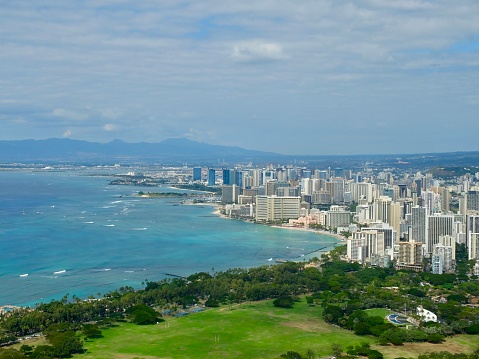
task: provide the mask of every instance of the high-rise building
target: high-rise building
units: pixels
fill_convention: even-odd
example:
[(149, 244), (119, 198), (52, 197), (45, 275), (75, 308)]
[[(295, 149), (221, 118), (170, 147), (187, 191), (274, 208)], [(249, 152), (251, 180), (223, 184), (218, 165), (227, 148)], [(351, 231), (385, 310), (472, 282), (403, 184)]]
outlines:
[(453, 227), (454, 217), (451, 215), (444, 215), (436, 214), (432, 216), (428, 216), (427, 221), (426, 234), (427, 232), (426, 251), (429, 254), (433, 252), (435, 245), (439, 243), (439, 238), (446, 235), (453, 236)]
[(361, 224), (368, 223), (369, 223), (371, 219), (370, 212), (370, 206), (368, 205), (358, 205), (356, 208), (355, 221)]
[(201, 181), (202, 171), (201, 167), (194, 167), (193, 170), (193, 181)]
[(405, 269), (409, 270), (422, 271), (422, 258), (423, 260), (422, 251), (422, 242), (409, 241), (411, 242), (401, 242), (397, 244), (399, 244), (397, 261), (396, 262), (396, 269)]
[(327, 213), (326, 225), (330, 228), (333, 229), (338, 227), (347, 225), (351, 224), (351, 219), (352, 215), (351, 212), (346, 209), (346, 207), (333, 205)]
[(235, 173), (235, 184), (241, 188), (244, 188), (243, 177), (244, 179), (244, 172), (242, 171), (236, 170)]
[(441, 209), (442, 213), (448, 213), (450, 210), (450, 193), (447, 187), (441, 187)]
[(210, 168), (208, 171), (208, 186), (215, 186), (216, 180), (216, 173), (215, 169)]
[(375, 230), (363, 230), (352, 233), (352, 238), (347, 240), (347, 255), (349, 260), (363, 262), (367, 259), (376, 254), (383, 255), (385, 251), (384, 240), (384, 233), (379, 232)]
[(425, 207), (418, 206), (414, 206), (411, 210), (411, 231), (410, 240), (426, 244), (427, 211)]
[(287, 186), (288, 187), (283, 186), (279, 186), (276, 190), (276, 195), (278, 196), (285, 197), (283, 196), (290, 197), (297, 197), (301, 196), (301, 194), (300, 187), (298, 186), (293, 187)]
[(373, 209), (373, 221), (381, 221), (387, 223), (393, 227), (396, 232), (400, 233), (400, 215), (401, 211), (400, 204), (396, 202), (393, 202), (391, 198), (386, 196), (382, 196), (374, 200)]
[(253, 202), (255, 202), (255, 199), (258, 194), (258, 188), (250, 188), (248, 189), (244, 189), (243, 191), (243, 195), (248, 196), (254, 197), (253, 198)]
[(442, 244), (435, 245), (432, 257), (432, 272), (436, 274), (441, 274), (448, 271), (453, 269), (453, 248), (450, 246), (446, 246)]
[(328, 174), (328, 172), (324, 170), (320, 170), (319, 173), (319, 177), (317, 178), (322, 179), (326, 180), (329, 179)]
[(268, 181), (276, 179), (276, 172), (273, 170), (266, 170), (262, 172), (262, 183), (263, 185), (267, 183)]
[(256, 201), (256, 221), (275, 221), (289, 219), (297, 219), (300, 215), (300, 205), (301, 197), (279, 197), (275, 195), (273, 196), (257, 196)]
[(332, 201), (334, 203), (342, 203), (344, 200), (344, 179), (335, 177), (337, 178), (332, 178), (331, 181), (326, 183), (326, 188), (331, 195)]
[(354, 201), (358, 203), (362, 199), (366, 199), (367, 203), (371, 203), (373, 200), (373, 195), (372, 184), (370, 183), (365, 182), (362, 182), (358, 183), (352, 183), (350, 187)]
[(395, 194), (394, 188), (389, 186), (384, 188), (383, 188), (382, 192), (382, 196), (386, 196), (394, 200), (396, 199)]
[(240, 194), (240, 189), (238, 186), (234, 185), (223, 185), (222, 188), (222, 203), (226, 204), (237, 203), (238, 203), (238, 197), (241, 193)]
[(447, 247), (451, 247), (452, 249), (452, 260), (455, 261), (456, 259), (456, 239), (454, 236), (450, 236), (446, 235), (447, 236), (440, 236), (439, 239), (439, 244), (440, 244)]
[(343, 178), (344, 176), (344, 169), (339, 167), (334, 169), (334, 177), (336, 177)]
[(479, 191), (468, 191), (467, 196), (467, 209), (471, 211), (479, 211)]
[(312, 185), (313, 183), (311, 179), (309, 178), (302, 178), (301, 181), (301, 192), (302, 194), (311, 195), (313, 191)]
[(278, 187), (278, 181), (276, 180), (270, 180), (265, 183), (265, 192), (266, 196), (271, 196), (276, 195), (276, 190)]
[(363, 238), (351, 238), (347, 240), (347, 258), (351, 261), (363, 263), (367, 258), (367, 246)]
[(315, 204), (331, 204), (332, 202), (330, 193), (324, 190), (319, 190), (321, 191), (314, 191), (312, 195), (312, 203)]
[(413, 205), (413, 200), (409, 198), (405, 198), (407, 199), (402, 199), (400, 203), (401, 207), (401, 218), (404, 219), (405, 219), (407, 215), (411, 214)]
[(399, 198), (407, 198), (409, 197), (408, 192), (408, 188), (406, 184), (398, 184), (399, 192)]
[(249, 171), (252, 178), (252, 182), (251, 186), (254, 187), (260, 187), (258, 186), (262, 185), (262, 173), (260, 169), (253, 169)]
[(380, 233), (384, 233), (384, 248), (386, 249), (393, 248), (398, 242), (398, 233), (390, 224), (381, 222), (371, 222), (368, 227), (362, 228), (362, 230), (374, 230)]
[(223, 172), (223, 185), (232, 185), (236, 184), (235, 181), (235, 170), (233, 169), (223, 169), (222, 174)]
[(421, 195), (423, 202), (423, 206), (427, 207), (428, 209), (428, 214), (431, 215), (435, 213), (439, 213), (441, 208), (440, 199), (440, 195), (428, 190), (429, 191), (423, 191)]
[(474, 259), (479, 260), (479, 215), (467, 215), (466, 222), (466, 240), (468, 251), (468, 259), (470, 260)]

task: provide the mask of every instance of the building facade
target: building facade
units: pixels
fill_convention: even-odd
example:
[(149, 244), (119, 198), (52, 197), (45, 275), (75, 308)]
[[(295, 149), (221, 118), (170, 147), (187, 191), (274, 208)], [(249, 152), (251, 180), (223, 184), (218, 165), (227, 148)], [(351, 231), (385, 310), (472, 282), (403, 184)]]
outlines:
[(257, 196), (256, 201), (256, 221), (260, 221), (264, 222), (271, 221), (280, 221), (290, 219), (296, 219), (300, 217), (300, 207), (301, 197), (279, 197), (275, 195), (271, 196), (265, 196)]

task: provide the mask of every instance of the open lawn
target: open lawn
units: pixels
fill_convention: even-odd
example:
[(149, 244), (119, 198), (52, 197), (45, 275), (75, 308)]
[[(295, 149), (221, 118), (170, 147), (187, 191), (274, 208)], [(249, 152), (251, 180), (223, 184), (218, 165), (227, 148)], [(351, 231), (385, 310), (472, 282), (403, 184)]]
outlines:
[(366, 312), (367, 312), (369, 316), (378, 316), (384, 318), (388, 315), (394, 313), (389, 310), (390, 309), (384, 308), (375, 308), (371, 309), (367, 309)]
[(375, 345), (376, 339), (369, 337), (359, 337), (350, 332), (328, 324), (321, 320), (321, 307), (308, 307), (304, 300), (291, 309), (274, 308), (272, 301), (256, 302), (238, 306), (217, 308), (180, 318), (167, 318), (166, 322), (149, 326), (139, 326), (123, 322), (117, 327), (103, 331), (103, 338), (92, 340), (85, 343), (87, 354), (74, 356), (78, 358), (100, 359), (167, 358), (276, 358), (290, 349), (305, 354), (309, 347), (316, 353), (316, 357), (331, 355), (331, 343), (338, 343), (344, 347), (365, 342), (384, 353), (386, 358), (407, 357), (416, 357), (421, 352), (447, 350), (453, 352), (470, 352), (473, 348), (472, 344), (477, 337), (462, 336), (449, 339), (445, 344), (435, 345), (425, 343), (404, 345), (400, 347), (389, 346), (383, 347)]

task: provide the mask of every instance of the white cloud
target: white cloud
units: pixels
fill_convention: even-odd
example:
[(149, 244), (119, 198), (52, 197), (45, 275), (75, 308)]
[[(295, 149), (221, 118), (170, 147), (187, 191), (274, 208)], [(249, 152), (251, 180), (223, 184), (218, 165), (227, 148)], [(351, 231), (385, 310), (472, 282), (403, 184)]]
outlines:
[(282, 60), (287, 59), (287, 56), (283, 53), (283, 49), (281, 45), (274, 43), (266, 42), (258, 40), (254, 40), (252, 41), (242, 42), (234, 45), (232, 55), (231, 55), (233, 59), (243, 62), (270, 61)]
[[(347, 138), (367, 135), (367, 129), (354, 131), (354, 118), (373, 125), (379, 120), (392, 129), (399, 122), (421, 122), (421, 130), (440, 129), (448, 121), (455, 121), (458, 114), (469, 127), (468, 133), (478, 133), (477, 100), (478, 67), (479, 2), (475, 0), (365, 0), (349, 1), (307, 0), (300, 2), (289, 0), (249, 2), (207, 0), (203, 1), (161, 2), (125, 0), (120, 1), (100, 0), (92, 2), (37, 0), (33, 2), (12, 1), (2, 3), (0, 19), (4, 41), (0, 43), (1, 64), (3, 75), (0, 81), (1, 138), (28, 137), (51, 137), (67, 128), (74, 130), (75, 137), (98, 141), (109, 140), (113, 130), (116, 137), (129, 141), (160, 140), (167, 136), (184, 136), (201, 140), (222, 140), (249, 148), (270, 147), (276, 143), (288, 143), (290, 152), (320, 151), (324, 148), (335, 151), (334, 132), (340, 132)], [(401, 145), (404, 134), (402, 128), (389, 134), (388, 143)], [(459, 147), (467, 140), (438, 139), (437, 142)], [(284, 130), (296, 122), (302, 124), (294, 134)], [(428, 146), (424, 141), (411, 141), (411, 146)], [(316, 141), (318, 132), (328, 134), (323, 141)], [(214, 134), (200, 129), (214, 128)], [(354, 140), (347, 143), (354, 152)], [(265, 136), (266, 132), (274, 132), (275, 136)]]
[(116, 125), (112, 124), (106, 124), (103, 126), (103, 130), (108, 132), (113, 131), (115, 131), (119, 128)]
[(72, 133), (72, 131), (68, 129), (65, 131), (64, 132), (62, 136), (63, 138), (67, 138), (71, 137)]

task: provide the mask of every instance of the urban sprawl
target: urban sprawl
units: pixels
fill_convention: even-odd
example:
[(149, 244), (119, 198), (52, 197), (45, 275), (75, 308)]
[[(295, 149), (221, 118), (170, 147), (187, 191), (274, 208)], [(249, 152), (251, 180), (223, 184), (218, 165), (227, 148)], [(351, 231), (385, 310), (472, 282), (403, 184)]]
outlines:
[(439, 274), (454, 271), (456, 244), (466, 244), (469, 260), (477, 260), (472, 274), (479, 275), (479, 172), (464, 168), (460, 175), (435, 176), (431, 173), (409, 173), (405, 171), (365, 169), (358, 173), (342, 168), (312, 169), (291, 166), (269, 167), (263, 169), (231, 168), (216, 169), (196, 167), (189, 170), (191, 181), (213, 187), (221, 187), (221, 199), (224, 213), (229, 217), (269, 224), (310, 229), (321, 229), (340, 234), (347, 239), (347, 260), (383, 267), (393, 265), (398, 269), (428, 271)]

